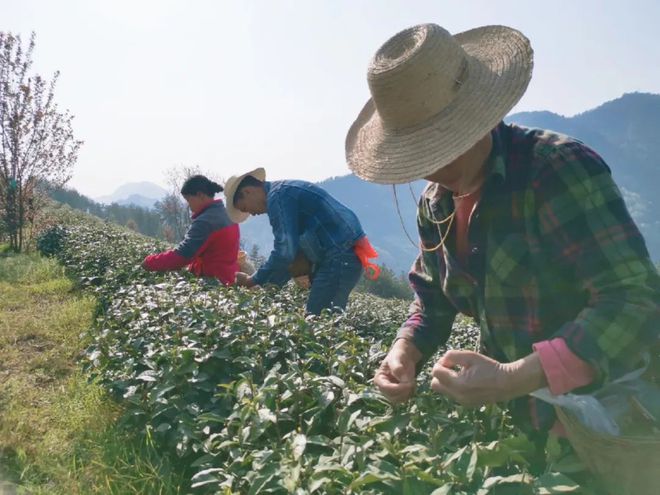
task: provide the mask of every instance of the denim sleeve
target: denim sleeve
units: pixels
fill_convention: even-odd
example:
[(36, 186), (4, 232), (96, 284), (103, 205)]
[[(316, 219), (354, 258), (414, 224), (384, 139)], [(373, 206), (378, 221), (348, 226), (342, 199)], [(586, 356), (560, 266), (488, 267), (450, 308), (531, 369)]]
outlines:
[(261, 285), (269, 283), (281, 286), (290, 279), (288, 267), (295, 258), (299, 247), (298, 213), (295, 201), (286, 197), (282, 191), (278, 191), (273, 198), (269, 198), (268, 213), (274, 236), (274, 247), (268, 259), (262, 267), (253, 275), (252, 279), (256, 284)]

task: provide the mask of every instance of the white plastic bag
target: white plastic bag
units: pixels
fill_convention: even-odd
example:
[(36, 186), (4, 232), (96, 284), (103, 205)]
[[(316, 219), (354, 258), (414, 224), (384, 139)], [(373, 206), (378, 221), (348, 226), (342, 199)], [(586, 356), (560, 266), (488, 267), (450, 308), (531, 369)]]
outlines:
[(648, 361), (644, 367), (629, 373), (607, 384), (593, 394), (576, 394), (570, 393), (559, 395), (553, 395), (548, 388), (543, 388), (529, 394), (534, 397), (567, 410), (574, 414), (582, 424), (594, 431), (615, 436), (621, 435), (621, 429), (618, 421), (631, 411), (629, 396), (649, 395), (649, 391), (657, 396), (660, 392), (656, 386), (645, 381), (640, 377), (646, 370)]
[(572, 412), (584, 425), (595, 431), (616, 436), (620, 434), (619, 426), (613, 421), (600, 401), (592, 395), (579, 395), (570, 393), (561, 395), (552, 395), (548, 388), (543, 388), (529, 394), (534, 397)]

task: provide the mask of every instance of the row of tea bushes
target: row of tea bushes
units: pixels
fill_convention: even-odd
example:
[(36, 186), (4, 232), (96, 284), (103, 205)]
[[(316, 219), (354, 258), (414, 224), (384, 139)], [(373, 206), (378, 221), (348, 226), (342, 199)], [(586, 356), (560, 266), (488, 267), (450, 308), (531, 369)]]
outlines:
[[(109, 225), (82, 224), (56, 227), (44, 233), (39, 242), (43, 252), (58, 257), (81, 286), (96, 293), (99, 301), (98, 316), (86, 357), (88, 367), (126, 405), (126, 417), (154, 441), (177, 455), (190, 474), (190, 490), (195, 493), (332, 493), (460, 494), (513, 493), (567, 493), (581, 488), (559, 470), (571, 470), (555, 440), (545, 452), (512, 425), (506, 412), (495, 405), (474, 410), (460, 407), (428, 390), (428, 370), (421, 375), (416, 397), (407, 404), (393, 407), (376, 392), (370, 382), (408, 308), (406, 302), (355, 294), (345, 314), (306, 318), (303, 311), (306, 294), (292, 285), (280, 291), (229, 288), (182, 273), (152, 274), (139, 268), (143, 256), (162, 245)], [(449, 346), (474, 348), (478, 331), (465, 320), (458, 320)]]

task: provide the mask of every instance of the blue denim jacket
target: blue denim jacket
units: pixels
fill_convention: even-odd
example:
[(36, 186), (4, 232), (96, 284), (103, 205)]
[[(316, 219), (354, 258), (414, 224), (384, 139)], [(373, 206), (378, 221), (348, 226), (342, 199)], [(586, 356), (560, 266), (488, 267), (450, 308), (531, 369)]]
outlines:
[(269, 258), (252, 278), (258, 284), (271, 283), (281, 285), (289, 279), (288, 266), (294, 259), (300, 248), (313, 263), (318, 263), (330, 255), (348, 250), (352, 246), (365, 234), (356, 215), (348, 208), (342, 204), (321, 188), (309, 182), (297, 180), (264, 182), (267, 199), (267, 212), (274, 236), (274, 246)]

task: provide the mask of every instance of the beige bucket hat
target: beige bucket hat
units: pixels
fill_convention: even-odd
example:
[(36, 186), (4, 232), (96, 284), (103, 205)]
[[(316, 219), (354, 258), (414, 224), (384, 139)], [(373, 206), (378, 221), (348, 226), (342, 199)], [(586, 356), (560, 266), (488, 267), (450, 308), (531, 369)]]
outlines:
[(226, 200), (226, 208), (229, 218), (235, 223), (241, 223), (247, 219), (251, 214), (242, 212), (235, 207), (233, 201), (236, 190), (243, 179), (247, 176), (251, 176), (262, 182), (265, 181), (266, 173), (264, 168), (260, 167), (238, 176), (232, 176), (226, 180), (224, 187), (224, 193)]
[(368, 68), (367, 78), (372, 98), (366, 104), (349, 130), (346, 140), (346, 158), (351, 171), (364, 180), (387, 184), (405, 183), (425, 177), (450, 163), (469, 149), (500, 122), (523, 95), (531, 78), (533, 66), (533, 51), (527, 38), (517, 30), (503, 26), (485, 26), (454, 35), (434, 23), (411, 27), (395, 35), (377, 51)]

